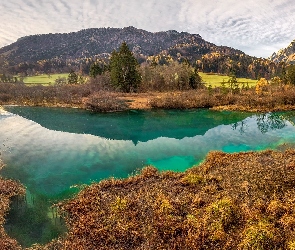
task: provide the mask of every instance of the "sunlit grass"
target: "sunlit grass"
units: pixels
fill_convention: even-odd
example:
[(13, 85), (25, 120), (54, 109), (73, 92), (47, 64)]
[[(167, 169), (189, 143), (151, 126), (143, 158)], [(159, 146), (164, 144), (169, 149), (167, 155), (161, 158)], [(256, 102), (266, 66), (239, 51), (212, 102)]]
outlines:
[[(25, 84), (35, 84), (50, 85), (54, 84), (56, 79), (64, 77), (66, 78), (68, 77), (68, 73), (63, 73), (61, 74), (50, 74), (52, 75), (45, 74), (34, 76), (29, 76), (24, 78), (23, 80)], [(229, 77), (225, 75), (214, 74), (210, 74), (201, 72), (199, 72), (199, 74), (202, 78), (202, 79), (206, 86), (219, 87), (224, 82), (227, 84)], [(249, 87), (255, 86), (257, 82), (257, 80), (250, 79), (246, 78), (237, 78), (238, 82), (241, 83), (247, 84), (248, 82)]]
[[(202, 77), (203, 83), (204, 81), (206, 86), (212, 85), (210, 86), (215, 87), (220, 87), (223, 82), (226, 84), (227, 84), (229, 77), (230, 76), (215, 74), (211, 74), (200, 72), (199, 71), (199, 75)], [(248, 84), (249, 87), (255, 86), (257, 82), (257, 80), (250, 79), (246, 78), (237, 78), (238, 83), (245, 84), (249, 83)]]
[(60, 76), (61, 78), (63, 77), (67, 78), (68, 77), (68, 73), (64, 73), (60, 74), (49, 74), (51, 75), (45, 74), (34, 76), (29, 76), (24, 78), (23, 80), (25, 84), (35, 84), (50, 85), (55, 84), (55, 80), (59, 78)]

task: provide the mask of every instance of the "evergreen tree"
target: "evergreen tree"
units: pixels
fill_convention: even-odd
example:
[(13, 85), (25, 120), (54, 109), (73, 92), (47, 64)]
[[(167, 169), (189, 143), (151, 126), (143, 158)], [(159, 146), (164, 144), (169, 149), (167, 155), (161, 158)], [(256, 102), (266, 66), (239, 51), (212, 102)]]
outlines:
[(198, 73), (197, 69), (195, 68), (193, 72), (190, 74), (189, 79), (189, 84), (190, 88), (195, 89), (201, 86), (202, 84), (202, 79), (201, 77)]
[(68, 76), (68, 83), (71, 84), (77, 84), (78, 82), (78, 76), (72, 69)]
[(91, 65), (89, 75), (94, 78), (98, 75), (100, 75), (104, 72), (104, 68), (97, 63), (95, 63)]
[(287, 74), (285, 66), (285, 65), (283, 62), (282, 67), (280, 77), (282, 80), (283, 84), (287, 84), (288, 83)]
[(289, 65), (287, 69), (287, 72), (286, 77), (289, 83), (291, 84), (295, 84), (295, 65)]
[(130, 50), (125, 42), (123, 42), (119, 50), (119, 52), (115, 51), (112, 52), (110, 60), (110, 66), (111, 82), (114, 86), (118, 88), (124, 92), (132, 92), (136, 90), (141, 81), (141, 76), (137, 69), (138, 65), (137, 61)]

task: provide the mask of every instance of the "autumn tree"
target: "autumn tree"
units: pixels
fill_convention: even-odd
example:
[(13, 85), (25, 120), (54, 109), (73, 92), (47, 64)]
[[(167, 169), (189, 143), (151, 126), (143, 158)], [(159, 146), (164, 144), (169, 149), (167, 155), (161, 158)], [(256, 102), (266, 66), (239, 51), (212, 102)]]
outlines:
[(118, 52), (114, 50), (111, 55), (110, 62), (110, 67), (111, 83), (117, 88), (125, 92), (135, 92), (141, 82), (141, 76), (138, 70), (138, 63), (132, 53), (127, 46), (126, 42), (123, 42)]
[(267, 87), (269, 84), (267, 80), (268, 79), (263, 78), (259, 78), (261, 79), (257, 82), (255, 89), (256, 93), (260, 95), (261, 94), (264, 92), (262, 91), (266, 91), (267, 89)]

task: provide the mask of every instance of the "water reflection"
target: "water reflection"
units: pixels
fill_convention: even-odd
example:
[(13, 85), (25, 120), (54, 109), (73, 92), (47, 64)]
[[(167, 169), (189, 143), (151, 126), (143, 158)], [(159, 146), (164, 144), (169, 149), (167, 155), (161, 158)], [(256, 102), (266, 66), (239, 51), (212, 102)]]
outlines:
[[(290, 116), (291, 112), (284, 114), (280, 113), (276, 113), (256, 114), (255, 116), (257, 127), (260, 131), (260, 132), (264, 134), (270, 131), (285, 128), (283, 127), (287, 126), (287, 122), (288, 122), (293, 125), (292, 119), (289, 119), (294, 116), (292, 115)], [(233, 130), (237, 130), (242, 134), (246, 132), (247, 130), (247, 120), (243, 120), (232, 124), (232, 128)]]
[[(206, 110), (202, 111), (171, 113), (163, 111), (152, 115), (156, 122), (148, 114), (138, 113), (141, 126), (144, 132), (140, 132), (137, 137), (134, 129), (126, 135), (128, 140), (106, 138), (89, 134), (78, 134), (51, 130), (43, 127), (39, 124), (16, 115), (8, 114), (0, 116), (0, 139), (2, 143), (0, 147), (1, 156), (8, 166), (1, 172), (4, 176), (21, 180), (30, 190), (48, 195), (57, 195), (67, 190), (71, 185), (95, 181), (112, 176), (119, 177), (126, 177), (137, 169), (147, 164), (152, 164), (163, 170), (167, 169), (181, 171), (203, 160), (208, 152), (212, 150), (222, 150), (228, 152), (232, 152), (252, 150), (258, 150), (266, 148), (276, 148), (278, 144), (294, 141), (294, 127), (289, 121), (291, 114), (287, 118), (282, 114), (253, 115), (244, 119), (248, 114), (213, 112)], [(105, 121), (105, 130), (109, 130), (109, 124)], [(125, 114), (125, 119), (130, 119), (130, 114)], [(129, 128), (121, 128), (126, 132)], [(119, 136), (114, 132), (113, 137)], [(228, 120), (235, 122), (229, 124)], [(162, 129), (164, 134), (160, 137)], [(201, 129), (200, 124), (204, 125)]]
[(206, 109), (185, 111), (173, 110), (137, 111), (133, 110), (124, 112), (114, 113), (95, 113), (79, 109), (46, 108), (44, 107), (29, 107), (7, 106), (6, 109), (11, 112), (33, 121), (39, 124), (43, 127), (51, 130), (67, 132), (79, 134), (89, 134), (105, 138), (117, 140), (131, 140), (136, 144), (139, 142), (144, 142), (161, 137), (165, 137), (179, 139), (186, 137), (192, 137), (196, 135), (204, 135), (210, 129), (222, 124), (230, 124), (244, 119), (250, 115), (249, 113), (235, 112), (228, 112), (210, 111)]

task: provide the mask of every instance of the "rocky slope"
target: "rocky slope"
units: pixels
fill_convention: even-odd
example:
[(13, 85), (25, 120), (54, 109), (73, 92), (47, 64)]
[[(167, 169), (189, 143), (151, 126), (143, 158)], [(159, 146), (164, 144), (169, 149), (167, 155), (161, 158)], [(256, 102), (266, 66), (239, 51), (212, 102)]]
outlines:
[(277, 52), (272, 54), (272, 55), (270, 58), (270, 60), (274, 61), (275, 63), (284, 62), (288, 63), (295, 64), (295, 38), (290, 44), (288, 47), (281, 49)]

